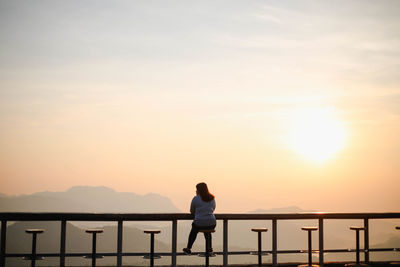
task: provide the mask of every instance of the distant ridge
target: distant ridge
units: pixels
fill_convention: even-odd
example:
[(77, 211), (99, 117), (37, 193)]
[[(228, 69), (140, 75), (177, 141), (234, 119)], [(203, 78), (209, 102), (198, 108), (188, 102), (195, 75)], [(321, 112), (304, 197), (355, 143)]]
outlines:
[(98, 187), (86, 186), (75, 186), (63, 192), (40, 192), (29, 195), (12, 196), (0, 195), (0, 211), (5, 212), (95, 212), (126, 213), (181, 212), (172, 202), (169, 198), (157, 194), (151, 193), (144, 195), (140, 195), (129, 192), (117, 192), (110, 188), (102, 186)]

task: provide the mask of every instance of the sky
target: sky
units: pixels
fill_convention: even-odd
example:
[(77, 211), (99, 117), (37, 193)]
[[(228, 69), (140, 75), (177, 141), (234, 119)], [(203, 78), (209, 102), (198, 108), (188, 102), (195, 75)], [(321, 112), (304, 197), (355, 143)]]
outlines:
[(170, 1), (114, 1), (0, 0), (0, 192), (9, 195), (29, 194), (40, 191), (63, 191), (75, 185), (106, 186), (121, 192), (156, 193), (169, 197), (181, 211), (187, 211), (197, 182), (206, 182), (217, 201), (217, 212), (241, 212), (295, 205), (317, 211), (361, 212), (370, 211), (399, 211), (400, 137), (400, 1), (377, 1), (362, 0), (238, 1)]

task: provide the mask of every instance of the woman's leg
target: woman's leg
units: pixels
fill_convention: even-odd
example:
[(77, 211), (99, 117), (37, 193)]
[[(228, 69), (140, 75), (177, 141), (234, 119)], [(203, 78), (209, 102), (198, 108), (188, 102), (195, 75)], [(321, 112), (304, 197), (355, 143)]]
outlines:
[(192, 224), (192, 228), (188, 238), (188, 242), (187, 247), (189, 249), (191, 249), (194, 242), (195, 242), (198, 232), (199, 228), (193, 223)]

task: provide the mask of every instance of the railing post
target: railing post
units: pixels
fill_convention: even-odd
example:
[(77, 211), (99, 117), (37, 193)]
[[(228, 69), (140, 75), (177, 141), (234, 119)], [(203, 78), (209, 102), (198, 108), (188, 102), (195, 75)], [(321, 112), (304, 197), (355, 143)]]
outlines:
[(368, 218), (365, 218), (364, 221), (364, 229), (365, 227), (364, 234), (364, 239), (365, 261), (368, 265), (369, 261), (369, 222)]
[(122, 253), (123, 235), (123, 222), (122, 220), (118, 220), (118, 224), (117, 241), (117, 267), (121, 267), (122, 265)]
[(176, 267), (177, 263), (177, 220), (175, 219), (173, 220), (172, 221), (172, 248), (171, 263), (172, 267)]
[(277, 257), (277, 219), (273, 219), (272, 222), (272, 255), (273, 265), (274, 267), (278, 266)]
[(65, 262), (66, 244), (66, 220), (62, 220), (61, 223), (61, 228), (60, 245), (60, 267), (65, 267)]
[(228, 267), (228, 221), (229, 220), (225, 219), (223, 221), (223, 265), (224, 267)]
[(322, 218), (319, 218), (319, 228), (318, 226), (319, 232), (319, 265), (322, 266), (324, 265), (324, 223)]
[(5, 262), (6, 244), (6, 238), (7, 222), (6, 220), (2, 220), (1, 223), (1, 234), (0, 251), (0, 267), (5, 267)]

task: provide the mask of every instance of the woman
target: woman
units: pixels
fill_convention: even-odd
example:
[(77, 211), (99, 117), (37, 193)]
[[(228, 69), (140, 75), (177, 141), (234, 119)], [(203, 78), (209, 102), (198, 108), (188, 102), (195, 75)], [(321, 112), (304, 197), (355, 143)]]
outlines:
[[(199, 230), (213, 230), (216, 226), (216, 219), (213, 213), (215, 209), (216, 205), (215, 198), (209, 191), (206, 183), (200, 183), (196, 185), (196, 196), (192, 200), (190, 210), (191, 214), (194, 215), (194, 220), (192, 224), (192, 228), (189, 235), (187, 247), (182, 250), (186, 254), (191, 254), (191, 249), (193, 244), (196, 239)], [(211, 235), (209, 235), (209, 242), (210, 252), (212, 252), (212, 244)], [(204, 234), (204, 235), (206, 239), (206, 234)]]

